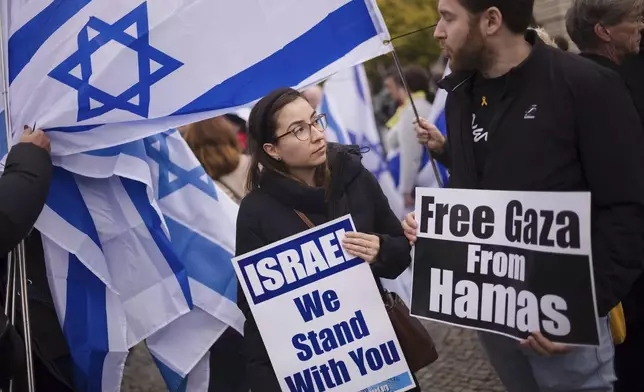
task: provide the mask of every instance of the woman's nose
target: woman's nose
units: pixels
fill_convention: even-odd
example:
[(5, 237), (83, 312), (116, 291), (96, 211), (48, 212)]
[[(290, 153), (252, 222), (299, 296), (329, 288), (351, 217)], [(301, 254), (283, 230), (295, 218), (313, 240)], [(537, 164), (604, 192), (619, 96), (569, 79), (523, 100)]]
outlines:
[(314, 126), (311, 126), (311, 141), (315, 143), (321, 139), (324, 139), (324, 131), (318, 128), (318, 126)]

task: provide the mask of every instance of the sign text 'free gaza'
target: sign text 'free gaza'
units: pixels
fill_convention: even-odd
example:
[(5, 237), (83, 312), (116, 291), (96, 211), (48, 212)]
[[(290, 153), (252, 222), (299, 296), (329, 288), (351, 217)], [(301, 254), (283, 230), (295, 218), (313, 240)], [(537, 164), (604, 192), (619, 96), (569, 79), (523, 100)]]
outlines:
[(369, 265), (365, 262), (347, 253), (341, 244), (346, 232), (356, 231), (350, 216), (346, 216), (233, 259), (236, 273), (260, 332), (282, 390), (295, 392), (304, 391), (316, 392), (331, 391), (345, 392), (366, 391), (407, 391), (415, 385), (381, 298)]
[(415, 247), (411, 313), (416, 316), (470, 328), (488, 331), (524, 340), (532, 331), (539, 331), (554, 342), (584, 345), (598, 345), (598, 330), (592, 269), (590, 219), (590, 193), (521, 192), (418, 188), (416, 203), (416, 218), (418, 225), (418, 239)]

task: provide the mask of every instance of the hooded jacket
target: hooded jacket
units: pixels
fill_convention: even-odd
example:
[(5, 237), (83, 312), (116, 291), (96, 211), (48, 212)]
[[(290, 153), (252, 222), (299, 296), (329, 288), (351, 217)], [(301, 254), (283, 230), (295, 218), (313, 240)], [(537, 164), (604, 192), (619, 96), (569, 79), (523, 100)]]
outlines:
[(481, 176), (477, 172), (473, 148), (471, 99), (472, 73), (455, 72), (441, 81), (441, 86), (449, 92), (446, 104), (447, 144), (440, 160), (450, 167), (450, 186), (454, 188), (521, 191), (590, 191), (592, 200), (591, 215), (592, 251), (597, 304), (600, 317), (604, 316), (626, 295), (644, 267), (644, 154), (644, 132), (637, 113), (624, 83), (616, 72), (576, 55), (547, 46), (532, 32), (527, 32), (526, 39), (533, 47), (528, 59), (508, 73), (505, 88), (496, 112), (488, 128), (488, 155)]
[[(362, 166), (359, 148), (355, 146), (344, 146), (328, 143), (328, 160), (331, 172), (331, 180), (328, 199), (325, 203), (325, 190), (321, 188), (312, 188), (268, 169), (262, 173), (259, 189), (250, 192), (241, 202), (237, 223), (236, 254), (241, 255), (306, 230), (307, 226), (294, 211), (302, 211), (316, 226), (350, 213), (358, 232), (378, 235), (381, 239), (379, 256), (371, 265), (374, 276), (392, 279), (401, 274), (411, 262), (410, 246), (404, 235), (400, 222), (389, 207), (388, 202), (374, 176)], [(244, 329), (245, 350), (247, 365), (247, 374), (252, 392), (279, 392), (280, 388), (258, 329), (242, 290), (238, 284), (238, 305), (246, 317)]]

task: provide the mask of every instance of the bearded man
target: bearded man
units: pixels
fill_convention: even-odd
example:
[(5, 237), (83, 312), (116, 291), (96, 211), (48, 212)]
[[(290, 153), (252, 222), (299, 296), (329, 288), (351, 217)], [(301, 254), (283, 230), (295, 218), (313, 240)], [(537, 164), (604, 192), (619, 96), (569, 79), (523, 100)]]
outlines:
[[(535, 0), (440, 0), (438, 10), (441, 18), (434, 35), (450, 59), (453, 73), (439, 83), (448, 93), (446, 108), (447, 138), (433, 126), (422, 120), (416, 129), (420, 141), (428, 146), (438, 160), (450, 169), (449, 186), (453, 188), (522, 191), (591, 192), (593, 265), (600, 330), (600, 345), (596, 347), (572, 347), (553, 343), (536, 330), (522, 343), (499, 335), (481, 332), (480, 339), (496, 371), (509, 392), (580, 391), (612, 391), (615, 378), (613, 360), (614, 352), (607, 315), (625, 296), (644, 267), (644, 177), (640, 174), (644, 163), (644, 132), (632, 100), (624, 84), (616, 73), (579, 56), (545, 45), (533, 30), (528, 30)], [(416, 221), (411, 213), (402, 224), (411, 243), (416, 239)]]

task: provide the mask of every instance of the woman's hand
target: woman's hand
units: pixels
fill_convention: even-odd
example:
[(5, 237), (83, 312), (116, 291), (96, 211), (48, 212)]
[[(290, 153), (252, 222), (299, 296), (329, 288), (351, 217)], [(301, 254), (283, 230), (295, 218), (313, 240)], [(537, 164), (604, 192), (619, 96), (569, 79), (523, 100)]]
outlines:
[(343, 246), (347, 252), (353, 256), (360, 258), (371, 264), (376, 258), (379, 253), (380, 247), (380, 239), (378, 236), (354, 232), (347, 232), (343, 241)]

